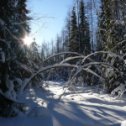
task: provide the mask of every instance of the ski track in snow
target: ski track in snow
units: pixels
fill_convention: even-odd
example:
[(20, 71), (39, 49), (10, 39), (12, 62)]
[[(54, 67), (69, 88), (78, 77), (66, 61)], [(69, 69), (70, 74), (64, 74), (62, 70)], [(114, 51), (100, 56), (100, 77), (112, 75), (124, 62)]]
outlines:
[[(116, 99), (112, 97), (107, 94), (98, 94), (96, 88), (85, 87), (85, 88), (80, 90), (76, 89), (76, 93), (75, 91), (71, 92), (67, 90), (63, 91), (63, 86), (61, 83), (53, 82), (49, 82), (48, 87), (45, 89), (49, 91), (44, 91), (43, 89), (39, 88), (27, 90), (25, 93), (20, 96), (20, 100), (25, 101), (30, 107), (24, 115), (23, 114), (18, 117), (5, 119), (6, 118), (0, 118), (0, 126), (121, 126), (122, 121), (126, 121), (126, 103), (125, 99)], [(63, 95), (60, 100), (59, 98), (64, 91), (64, 95)]]

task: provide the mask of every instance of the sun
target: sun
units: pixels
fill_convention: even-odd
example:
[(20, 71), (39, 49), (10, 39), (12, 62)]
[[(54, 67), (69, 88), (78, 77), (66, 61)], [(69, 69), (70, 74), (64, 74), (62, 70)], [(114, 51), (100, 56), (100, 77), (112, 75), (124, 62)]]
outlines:
[(33, 41), (32, 37), (31, 37), (27, 35), (22, 39), (24, 44), (28, 46), (33, 42)]

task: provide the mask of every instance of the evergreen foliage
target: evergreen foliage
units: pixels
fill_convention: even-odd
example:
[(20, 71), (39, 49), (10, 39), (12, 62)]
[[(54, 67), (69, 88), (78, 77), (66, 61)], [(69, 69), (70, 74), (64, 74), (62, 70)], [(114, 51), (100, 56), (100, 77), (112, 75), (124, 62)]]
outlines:
[(90, 39), (89, 28), (89, 24), (87, 20), (87, 17), (85, 15), (85, 11), (84, 4), (83, 0), (80, 1), (79, 14), (79, 22), (80, 20), (79, 25), (79, 32), (80, 44), (80, 48), (79, 46), (80, 50), (80, 53), (86, 55), (90, 53), (91, 51)]
[[(26, 72), (25, 74), (25, 75), (30, 73), (27, 70), (27, 73), (24, 69), (21, 64), (25, 56), (21, 57), (20, 57), (22, 52), (23, 55), (23, 51), (22, 49), (23, 43), (21, 39), (24, 35), (24, 32), (28, 32), (29, 30), (29, 26), (27, 22), (26, 22), (28, 18), (27, 15), (28, 11), (26, 9), (26, 0), (16, 0), (18, 1), (12, 0), (8, 0), (4, 1), (2, 0), (0, 4), (1, 7), (0, 12), (0, 47), (2, 58), (1, 56), (0, 69), (0, 89), (3, 93), (4, 95), (0, 95), (0, 100), (5, 101), (6, 105), (4, 107), (0, 107), (0, 116), (7, 116), (11, 111), (7, 110), (7, 107), (11, 108), (12, 104), (15, 103), (16, 99), (16, 96), (19, 90), (20, 84), (22, 83), (18, 83), (17, 78), (19, 78), (21, 79), (25, 77), (23, 73)], [(13, 112), (9, 115), (12, 116), (13, 116), (17, 113)], [(10, 99), (15, 99), (15, 101), (13, 100), (7, 100), (7, 98)], [(2, 97), (5, 95), (6, 97)], [(1, 104), (0, 104), (0, 105), (4, 106)]]
[(78, 33), (77, 20), (75, 9), (75, 7), (73, 7), (71, 16), (71, 20), (69, 21), (71, 21), (70, 26), (70, 38), (69, 47), (69, 51), (74, 52), (79, 52), (79, 48), (78, 37)]
[(75, 9), (75, 6), (73, 7), (70, 19), (70, 30), (69, 34), (70, 32), (69, 47), (69, 51), (79, 52), (79, 53), (87, 55), (88, 54), (91, 52), (90, 37), (89, 29), (89, 25), (85, 12), (84, 4), (83, 0), (81, 0), (77, 3), (77, 7)]
[[(111, 51), (121, 56), (125, 55), (125, 35), (126, 31), (125, 22), (124, 8), (123, 8), (124, 6), (121, 1), (114, 0), (112, 1), (102, 0), (101, 3), (101, 13), (99, 19), (99, 37), (98, 48), (103, 50), (110, 51)], [(120, 83), (126, 84), (125, 83), (125, 68), (126, 70), (124, 61), (121, 60), (116, 57), (109, 55), (104, 55), (101, 60), (105, 62), (108, 62), (113, 66), (119, 69), (119, 71), (123, 73), (123, 74), (118, 73), (118, 72), (111, 70), (109, 70), (109, 72), (111, 71), (111, 75), (109, 76), (105, 73), (109, 73), (108, 72), (108, 69), (104, 69), (103, 72), (105, 74), (107, 82), (106, 81), (105, 88), (111, 92), (114, 88), (120, 85)], [(125, 59), (126, 58), (122, 59), (125, 60)], [(123, 83), (122, 81), (123, 79)]]

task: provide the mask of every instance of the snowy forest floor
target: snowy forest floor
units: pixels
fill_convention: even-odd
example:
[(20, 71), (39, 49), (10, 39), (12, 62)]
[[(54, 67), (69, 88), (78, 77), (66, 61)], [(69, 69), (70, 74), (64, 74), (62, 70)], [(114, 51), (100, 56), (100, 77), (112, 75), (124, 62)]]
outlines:
[[(126, 97), (119, 99), (112, 97), (108, 94), (99, 93), (100, 91), (94, 87), (79, 87), (75, 88), (76, 92), (74, 91), (70, 92), (69, 90), (65, 89), (63, 91), (63, 86), (65, 86), (61, 83), (55, 82), (48, 82), (48, 86), (47, 86), (44, 91), (41, 87), (38, 88), (27, 90), (22, 94), (19, 96), (20, 100), (26, 103), (26, 104), (31, 107), (27, 107), (27, 111), (25, 113), (21, 113), (19, 117), (10, 118), (4, 119), (6, 118), (0, 118), (0, 126), (121, 126), (122, 121), (126, 120)], [(62, 96), (61, 99), (58, 98)], [(63, 94), (64, 91), (64, 95), (61, 94)]]

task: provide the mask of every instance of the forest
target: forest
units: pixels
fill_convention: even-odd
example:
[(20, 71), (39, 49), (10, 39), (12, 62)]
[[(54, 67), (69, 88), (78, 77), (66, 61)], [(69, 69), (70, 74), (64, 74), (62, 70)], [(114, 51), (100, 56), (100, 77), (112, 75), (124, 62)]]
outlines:
[(30, 24), (29, 22), (35, 19), (29, 15), (33, 11), (28, 9), (27, 4), (27, 0), (1, 0), (0, 3), (0, 78), (0, 126), (69, 126), (126, 126), (126, 0), (75, 0), (66, 15), (66, 19), (64, 22), (64, 26), (54, 40), (50, 40), (50, 42), (45, 41), (41, 43), (41, 47), (37, 44), (36, 39), (33, 39), (31, 44), (27, 46), (28, 39), (25, 43), (24, 37), (30, 34), (31, 30)]

